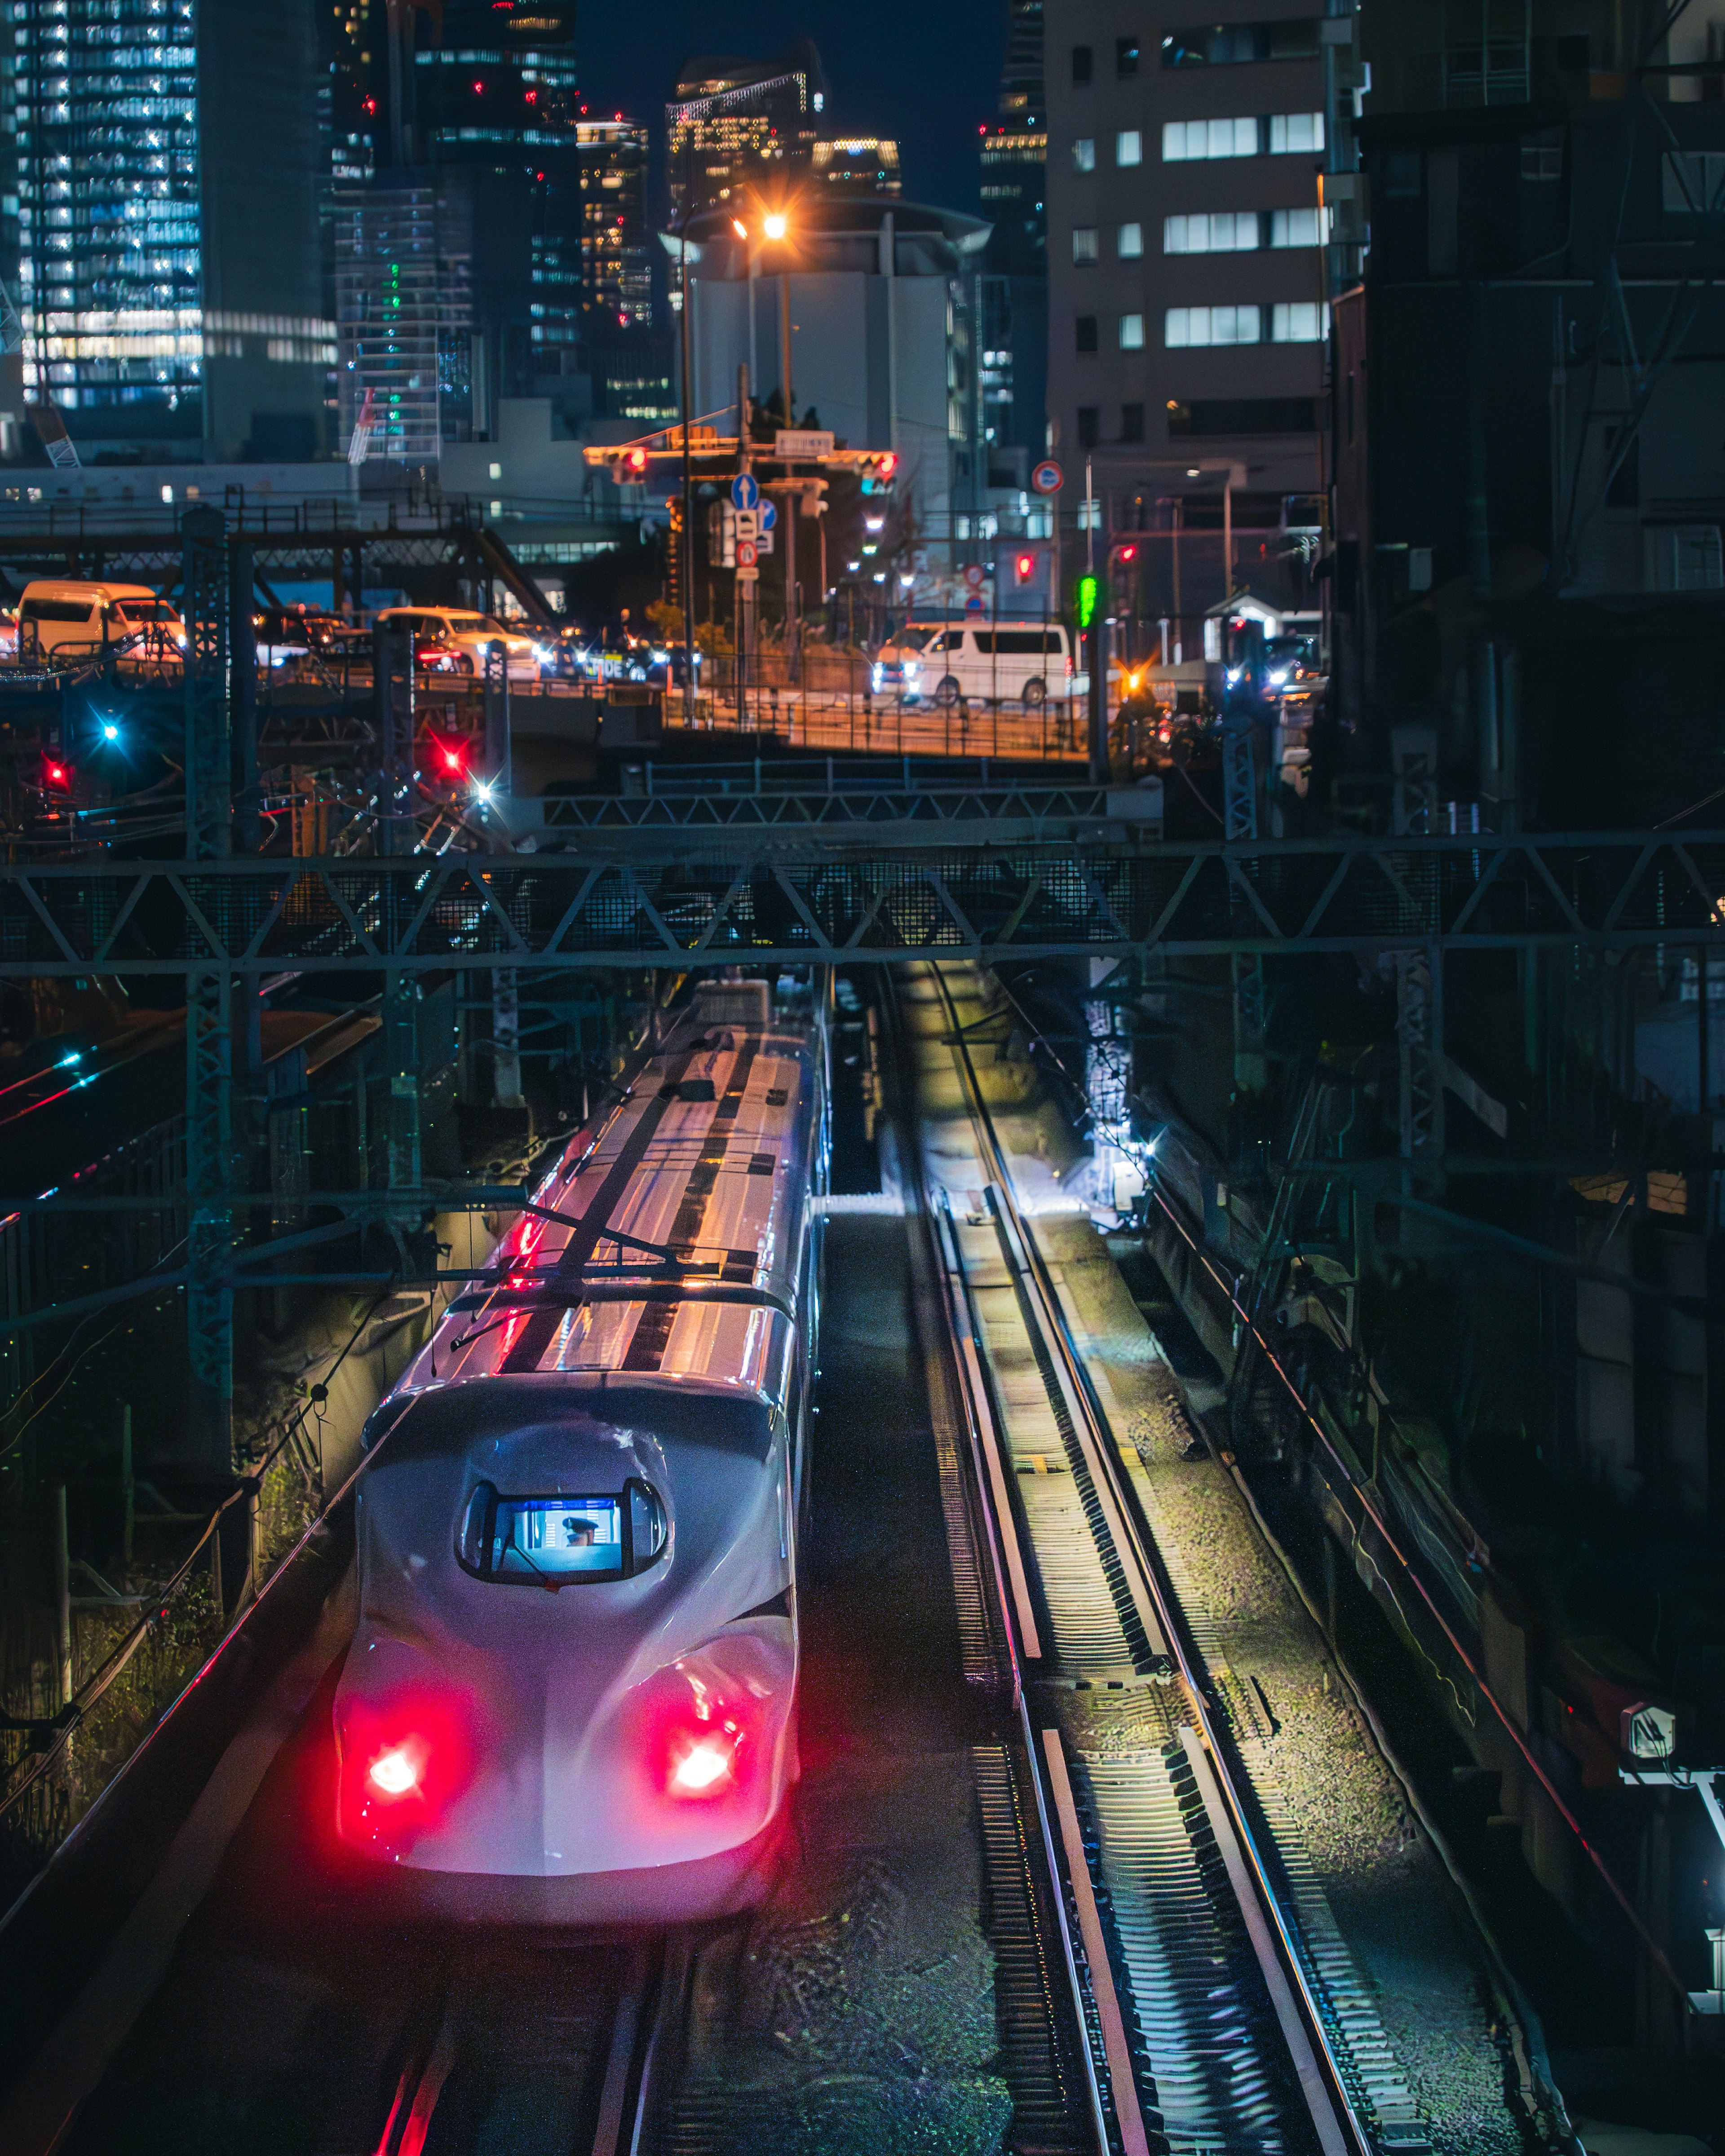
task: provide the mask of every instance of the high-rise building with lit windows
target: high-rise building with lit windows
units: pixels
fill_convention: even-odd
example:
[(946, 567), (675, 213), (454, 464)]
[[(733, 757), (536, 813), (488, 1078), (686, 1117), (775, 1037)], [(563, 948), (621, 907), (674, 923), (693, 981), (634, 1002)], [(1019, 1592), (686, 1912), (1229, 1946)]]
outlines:
[(978, 413), (982, 437), (980, 453), (990, 488), (1022, 491), (1044, 444), (1047, 308), (1046, 125), (1043, 74), (1043, 0), (1009, 0), (1007, 45), (1000, 80), (996, 121), (979, 129), (980, 198), (992, 228), (978, 283)]
[(581, 254), (583, 305), (590, 317), (599, 317), (606, 331), (650, 323), (653, 302), (651, 240), (647, 215), (649, 136), (646, 126), (619, 116), (610, 120), (579, 120), (576, 127), (581, 154), (580, 180), (582, 209)]
[(899, 144), (891, 138), (847, 136), (817, 139), (812, 150), (813, 178), (824, 188), (851, 197), (901, 195), (902, 185)]
[(151, 453), (209, 459), (311, 457), (326, 444), (326, 370), (334, 364), (333, 331), (322, 302), (317, 201), (318, 72), (314, 1), (188, 0), (7, 0), (12, 47), (13, 131), (7, 141), (17, 200), (16, 300), (23, 330), (22, 360), (27, 397), (47, 392), (85, 456)]
[(726, 57), (691, 58), (681, 67), (673, 100), (666, 106), (668, 173), (674, 222), (706, 205), (736, 203), (756, 190), (778, 197), (809, 170), (828, 90), (819, 54), (806, 38), (769, 62)]

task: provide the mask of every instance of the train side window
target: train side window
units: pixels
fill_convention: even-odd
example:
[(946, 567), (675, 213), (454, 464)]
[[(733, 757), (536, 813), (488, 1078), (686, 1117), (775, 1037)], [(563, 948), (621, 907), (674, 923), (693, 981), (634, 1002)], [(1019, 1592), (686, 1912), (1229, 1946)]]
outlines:
[(631, 1479), (622, 1493), (598, 1496), (503, 1496), (487, 1482), (478, 1485), (468, 1501), (457, 1538), (457, 1557), (465, 1569), (483, 1580), (541, 1584), (554, 1589), (567, 1584), (619, 1580), (644, 1569), (658, 1558), (666, 1545), (667, 1528), (663, 1504), (649, 1485)]

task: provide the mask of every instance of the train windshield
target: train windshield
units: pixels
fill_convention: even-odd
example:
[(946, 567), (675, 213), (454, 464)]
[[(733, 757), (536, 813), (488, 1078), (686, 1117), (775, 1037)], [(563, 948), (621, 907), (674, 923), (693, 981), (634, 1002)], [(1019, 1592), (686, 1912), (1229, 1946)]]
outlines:
[(483, 1578), (551, 1585), (619, 1579), (641, 1570), (660, 1554), (666, 1540), (665, 1513), (656, 1494), (644, 1483), (631, 1481), (620, 1494), (598, 1496), (502, 1496), (489, 1484), (480, 1484), (470, 1498), (459, 1533), (458, 1553), (464, 1568)]

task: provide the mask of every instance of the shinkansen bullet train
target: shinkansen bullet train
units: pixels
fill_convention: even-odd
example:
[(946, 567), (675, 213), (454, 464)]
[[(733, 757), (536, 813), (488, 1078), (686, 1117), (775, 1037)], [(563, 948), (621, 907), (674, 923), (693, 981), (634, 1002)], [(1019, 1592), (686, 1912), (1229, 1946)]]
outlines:
[(548, 1922), (669, 1921), (726, 1913), (755, 1899), (796, 1768), (797, 1530), (818, 1297), (819, 1193), (828, 1151), (824, 1027), (819, 1014), (776, 1019), (765, 982), (707, 987), (635, 1076), (626, 1097), (580, 1134), (498, 1250), (495, 1270), (459, 1297), (367, 1431), (374, 1456), (359, 1486), (359, 1623), (335, 1697), (338, 1835), (352, 1849), (417, 1876), (422, 1888)]

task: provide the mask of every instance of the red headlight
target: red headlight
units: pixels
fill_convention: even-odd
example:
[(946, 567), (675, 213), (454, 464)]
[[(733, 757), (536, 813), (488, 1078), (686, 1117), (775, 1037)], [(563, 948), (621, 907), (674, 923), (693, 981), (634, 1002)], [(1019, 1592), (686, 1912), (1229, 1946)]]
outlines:
[(342, 1838), (386, 1855), (409, 1849), (422, 1833), (434, 1830), (470, 1782), (479, 1750), (470, 1715), (463, 1702), (418, 1686), (382, 1700), (352, 1698), (338, 1712), (338, 1820)]
[(408, 1797), (421, 1789), (429, 1760), (429, 1748), (418, 1738), (410, 1737), (378, 1753), (370, 1763), (366, 1777), (371, 1790), (386, 1800)]
[(721, 1725), (675, 1736), (668, 1749), (667, 1794), (679, 1799), (703, 1799), (721, 1795), (735, 1784), (737, 1755), (742, 1743), (742, 1733), (732, 1719)]

